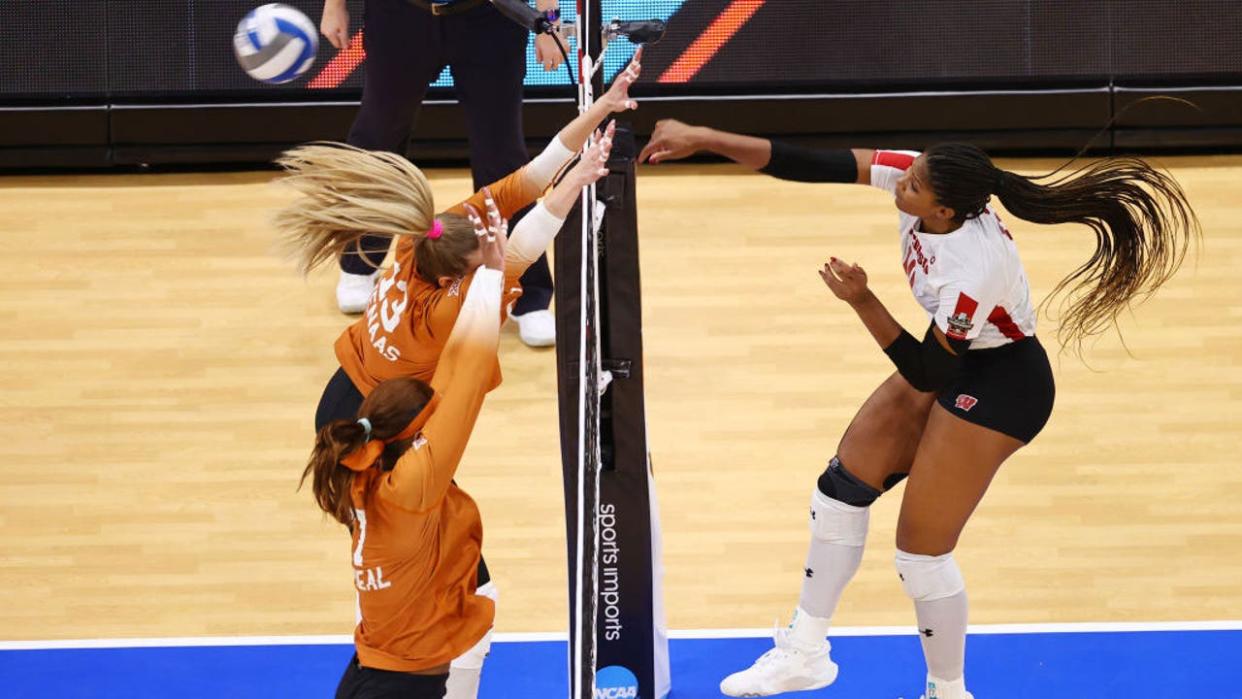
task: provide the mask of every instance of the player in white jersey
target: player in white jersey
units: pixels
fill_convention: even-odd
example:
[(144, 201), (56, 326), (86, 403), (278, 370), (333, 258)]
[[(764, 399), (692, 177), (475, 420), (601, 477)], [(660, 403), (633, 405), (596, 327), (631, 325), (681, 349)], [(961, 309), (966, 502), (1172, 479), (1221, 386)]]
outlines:
[(639, 160), (656, 163), (708, 150), (778, 178), (800, 181), (870, 184), (892, 192), (899, 213), (902, 270), (931, 321), (921, 343), (902, 328), (868, 288), (864, 269), (833, 258), (818, 272), (833, 294), (849, 304), (897, 369), (861, 407), (811, 496), (811, 538), (799, 604), (788, 627), (777, 631), (775, 645), (749, 668), (724, 678), (720, 691), (729, 696), (752, 697), (825, 687), (838, 676), (826, 635), (839, 598), (861, 561), (871, 502), (908, 476), (897, 527), (896, 566), (906, 592), (914, 601), (927, 668), (926, 699), (968, 699), (963, 671), (968, 607), (964, 581), (952, 554), (962, 530), (1003, 461), (1039, 434), (1051, 412), (1055, 390), (1047, 356), (1035, 335), (1035, 318), (1025, 274), (1012, 237), (988, 202), (993, 194), (1018, 218), (1039, 223), (1077, 222), (1090, 226), (1097, 238), (1096, 254), (1056, 288), (1070, 290), (1060, 336), (1072, 346), (1108, 328), (1132, 298), (1152, 292), (1175, 272), (1199, 225), (1178, 184), (1136, 157), (1101, 160), (1067, 175), (1030, 178), (996, 168), (978, 147), (960, 144), (936, 144), (923, 153), (865, 150), (805, 150), (777, 141), (727, 133), (668, 120), (660, 122)]

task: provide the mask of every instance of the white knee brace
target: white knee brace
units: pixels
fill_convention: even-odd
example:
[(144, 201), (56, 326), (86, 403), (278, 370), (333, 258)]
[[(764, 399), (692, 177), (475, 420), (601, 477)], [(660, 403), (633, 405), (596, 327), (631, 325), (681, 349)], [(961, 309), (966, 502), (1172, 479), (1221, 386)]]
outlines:
[(853, 506), (828, 497), (817, 489), (813, 493), (810, 506), (811, 510), (810, 529), (813, 537), (824, 542), (856, 547), (864, 547), (869, 523), (869, 509), (865, 507)]
[(964, 580), (958, 566), (950, 553), (937, 556), (913, 554), (897, 550), (895, 563), (904, 589), (910, 598), (916, 601), (933, 601), (947, 598), (964, 591)]
[[(489, 653), (493, 635), (493, 630), (489, 629), (485, 635), (472, 647), (451, 662), (451, 669), (478, 670), (482, 668), (485, 659)], [(498, 599), (498, 590), (493, 582), (489, 582), (477, 588), (476, 594), (491, 599), (496, 603)]]

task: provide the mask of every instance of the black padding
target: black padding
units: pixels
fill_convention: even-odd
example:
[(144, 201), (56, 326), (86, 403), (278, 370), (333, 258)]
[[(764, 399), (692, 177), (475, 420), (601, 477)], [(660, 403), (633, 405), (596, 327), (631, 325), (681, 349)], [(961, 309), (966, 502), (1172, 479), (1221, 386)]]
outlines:
[(490, 572), (487, 566), (484, 558), (481, 555), (477, 568), (477, 586), (481, 587), (491, 581)]
[(894, 487), (908, 476), (908, 473), (895, 473), (890, 475), (883, 481), (883, 490), (886, 492)]
[(852, 151), (847, 149), (838, 149), (816, 150), (798, 147), (780, 141), (772, 140), (771, 145), (771, 156), (768, 164), (759, 171), (780, 179), (802, 182), (820, 182), (853, 183), (858, 182), (858, 165)]
[(937, 392), (954, 381), (958, 377), (964, 356), (970, 345), (970, 341), (947, 339), (953, 352), (947, 351), (934, 334), (934, 321), (929, 327), (921, 344), (903, 329), (899, 337), (883, 350), (909, 384), (917, 390), (925, 392)]
[(847, 471), (838, 457), (834, 456), (830, 461), (825, 471), (818, 479), (818, 490), (826, 496), (846, 504), (858, 507), (866, 507), (873, 503), (882, 493), (859, 479)]

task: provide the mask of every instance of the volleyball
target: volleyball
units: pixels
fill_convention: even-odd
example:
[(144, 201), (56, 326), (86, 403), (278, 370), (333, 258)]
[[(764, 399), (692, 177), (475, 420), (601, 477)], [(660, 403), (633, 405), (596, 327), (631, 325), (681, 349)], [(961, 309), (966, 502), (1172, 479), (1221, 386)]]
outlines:
[(239, 65), (252, 78), (269, 84), (280, 84), (290, 82), (305, 73), (315, 59), (318, 44), (317, 29), (308, 17), (298, 9), (282, 4), (272, 3), (255, 8), (240, 21), (234, 39), (234, 49)]

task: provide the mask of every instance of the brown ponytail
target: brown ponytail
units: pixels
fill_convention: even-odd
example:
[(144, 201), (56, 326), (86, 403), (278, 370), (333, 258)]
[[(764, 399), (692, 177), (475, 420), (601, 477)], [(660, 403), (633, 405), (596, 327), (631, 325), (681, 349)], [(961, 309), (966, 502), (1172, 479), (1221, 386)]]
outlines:
[(339, 463), (343, 456), (360, 447), (367, 441), (364, 426), (357, 421), (337, 420), (326, 424), (316, 435), (316, 442), (309, 461), (303, 473), (299, 488), (313, 475), (312, 489), (316, 502), (323, 511), (347, 526), (352, 526), (354, 518), (350, 490), (354, 473)]
[[(355, 419), (331, 421), (317, 432), (314, 447), (299, 484), (299, 489), (310, 477), (315, 501), (323, 511), (344, 525), (353, 527), (354, 517), (351, 489), (354, 472), (340, 463), (342, 458), (368, 441), (367, 429), (358, 420), (365, 417), (371, 424), (369, 439), (388, 439), (398, 435), (420, 413), (434, 394), (428, 383), (407, 377), (384, 381), (364, 400)], [(387, 445), (382, 455), (380, 468), (390, 469), (409, 446), (409, 442)]]
[(1057, 284), (1052, 296), (1064, 293), (1059, 338), (1065, 346), (1079, 353), (1084, 340), (1105, 331), (1133, 301), (1146, 298), (1170, 278), (1180, 266), (1191, 243), (1201, 237), (1200, 225), (1179, 184), (1171, 177), (1136, 157), (1114, 157), (1090, 163), (1064, 175), (1058, 170), (1043, 176), (1030, 178), (995, 168), (986, 154), (973, 145), (941, 144), (928, 149), (925, 154), (932, 188), (941, 204), (953, 209), (962, 220), (980, 215), (994, 192), (1008, 211), (1022, 220), (1043, 224), (1080, 223), (1091, 228), (1097, 247), (1089, 259)]

